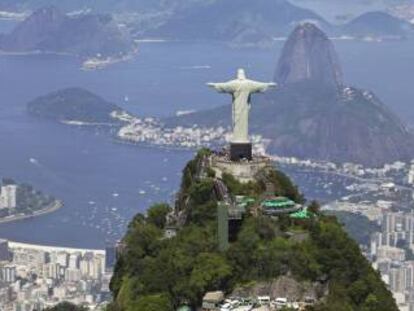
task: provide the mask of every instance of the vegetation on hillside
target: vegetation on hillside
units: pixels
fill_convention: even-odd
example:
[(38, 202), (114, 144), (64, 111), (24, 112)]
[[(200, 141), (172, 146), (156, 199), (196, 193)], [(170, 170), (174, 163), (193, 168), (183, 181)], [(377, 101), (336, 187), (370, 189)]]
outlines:
[(84, 307), (80, 306), (77, 306), (71, 303), (67, 302), (63, 302), (51, 308), (46, 309), (46, 311), (87, 311), (88, 309)]
[[(381, 280), (379, 274), (372, 269), (368, 261), (362, 255), (357, 244), (351, 240), (334, 217), (330, 217), (319, 214), (317, 204), (313, 202), (310, 207), (318, 215), (308, 220), (293, 220), (286, 216), (275, 219), (261, 216), (253, 217), (248, 213), (237, 228), (236, 237), (227, 252), (220, 252), (217, 243), (217, 224), (216, 215), (217, 199), (214, 194), (214, 177), (197, 178), (200, 162), (207, 151), (203, 151), (187, 165), (183, 173), (183, 180), (175, 210), (185, 214), (184, 220), (176, 237), (169, 239), (164, 238), (165, 215), (171, 210), (167, 205), (156, 205), (150, 208), (147, 215), (137, 215), (131, 223), (124, 240), (126, 246), (125, 250), (118, 260), (111, 284), (114, 300), (109, 310), (142, 311), (170, 311), (185, 303), (194, 308), (200, 306), (203, 295), (208, 291), (223, 290), (230, 294), (236, 287), (256, 281), (270, 281), (281, 276), (289, 275), (300, 281), (309, 281), (322, 284), (330, 290), (321, 299), (319, 304), (310, 309), (316, 311), (392, 311), (397, 309), (392, 297)], [(272, 183), (276, 195), (285, 195), (298, 202), (302, 202), (303, 198), (289, 179), (282, 173), (272, 170), (265, 177)], [(259, 196), (264, 189), (260, 179), (246, 187), (237, 182), (233, 177), (228, 176), (224, 180), (233, 195), (246, 194)], [(308, 237), (301, 241), (292, 238), (292, 234), (297, 231), (306, 232)]]
[(27, 108), (30, 114), (39, 117), (55, 121), (75, 121), (89, 123), (117, 124), (120, 122), (111, 117), (111, 113), (115, 111), (121, 111), (122, 109), (118, 106), (112, 103), (107, 102), (102, 98), (82, 88), (70, 88), (59, 90), (37, 98), (27, 104)]
[(361, 245), (369, 245), (371, 236), (373, 233), (379, 231), (379, 226), (375, 221), (371, 221), (365, 216), (352, 213), (348, 212), (338, 211), (333, 212), (329, 212), (329, 214), (335, 215), (338, 219), (340, 223), (344, 225), (345, 229), (356, 242)]

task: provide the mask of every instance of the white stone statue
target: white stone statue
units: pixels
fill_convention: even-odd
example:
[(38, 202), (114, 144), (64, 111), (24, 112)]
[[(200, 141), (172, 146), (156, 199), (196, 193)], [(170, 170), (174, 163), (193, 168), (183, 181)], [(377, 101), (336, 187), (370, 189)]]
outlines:
[(207, 85), (213, 88), (219, 92), (231, 94), (233, 98), (232, 112), (233, 126), (233, 132), (232, 143), (241, 144), (249, 143), (249, 113), (251, 105), (250, 98), (251, 100), (251, 94), (264, 92), (272, 87), (276, 87), (276, 83), (263, 83), (247, 79), (244, 69), (239, 69), (237, 75), (237, 79), (222, 83), (208, 83)]

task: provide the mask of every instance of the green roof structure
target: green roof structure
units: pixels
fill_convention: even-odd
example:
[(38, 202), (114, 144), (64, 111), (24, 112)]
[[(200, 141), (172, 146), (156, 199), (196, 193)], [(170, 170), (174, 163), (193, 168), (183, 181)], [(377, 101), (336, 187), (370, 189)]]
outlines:
[(246, 208), (254, 204), (257, 201), (253, 198), (249, 197), (241, 197), (237, 199), (237, 204), (239, 207)]
[(262, 206), (266, 208), (290, 208), (295, 206), (296, 204), (295, 202), (287, 198), (283, 197), (277, 197), (279, 198), (269, 199), (262, 202)]
[(290, 215), (291, 218), (296, 219), (310, 219), (313, 215), (313, 213), (309, 212), (306, 208)]
[(265, 214), (271, 215), (288, 214), (298, 212), (303, 207), (288, 198), (284, 197), (278, 197), (276, 198), (269, 199), (262, 201), (261, 206)]

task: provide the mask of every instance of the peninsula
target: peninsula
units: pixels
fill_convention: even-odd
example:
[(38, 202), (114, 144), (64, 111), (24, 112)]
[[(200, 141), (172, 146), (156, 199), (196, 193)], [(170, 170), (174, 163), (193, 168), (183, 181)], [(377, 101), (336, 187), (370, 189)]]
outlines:
[(35, 189), (30, 184), (18, 184), (13, 180), (5, 177), (0, 184), (0, 224), (3, 223), (12, 222), (27, 219), (51, 213), (63, 207), (63, 202), (53, 197)]

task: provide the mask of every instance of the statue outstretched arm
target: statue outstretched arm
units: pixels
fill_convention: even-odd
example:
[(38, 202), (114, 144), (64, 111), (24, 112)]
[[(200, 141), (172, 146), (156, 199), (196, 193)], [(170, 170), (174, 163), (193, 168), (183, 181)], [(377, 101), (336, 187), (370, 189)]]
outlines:
[(276, 88), (278, 84), (274, 83), (265, 83), (253, 81), (250, 82), (251, 92), (254, 93), (261, 93), (266, 91), (271, 88)]
[(231, 93), (235, 92), (234, 84), (230, 82), (227, 82), (223, 83), (207, 83), (208, 86), (213, 88), (219, 92), (222, 93)]

